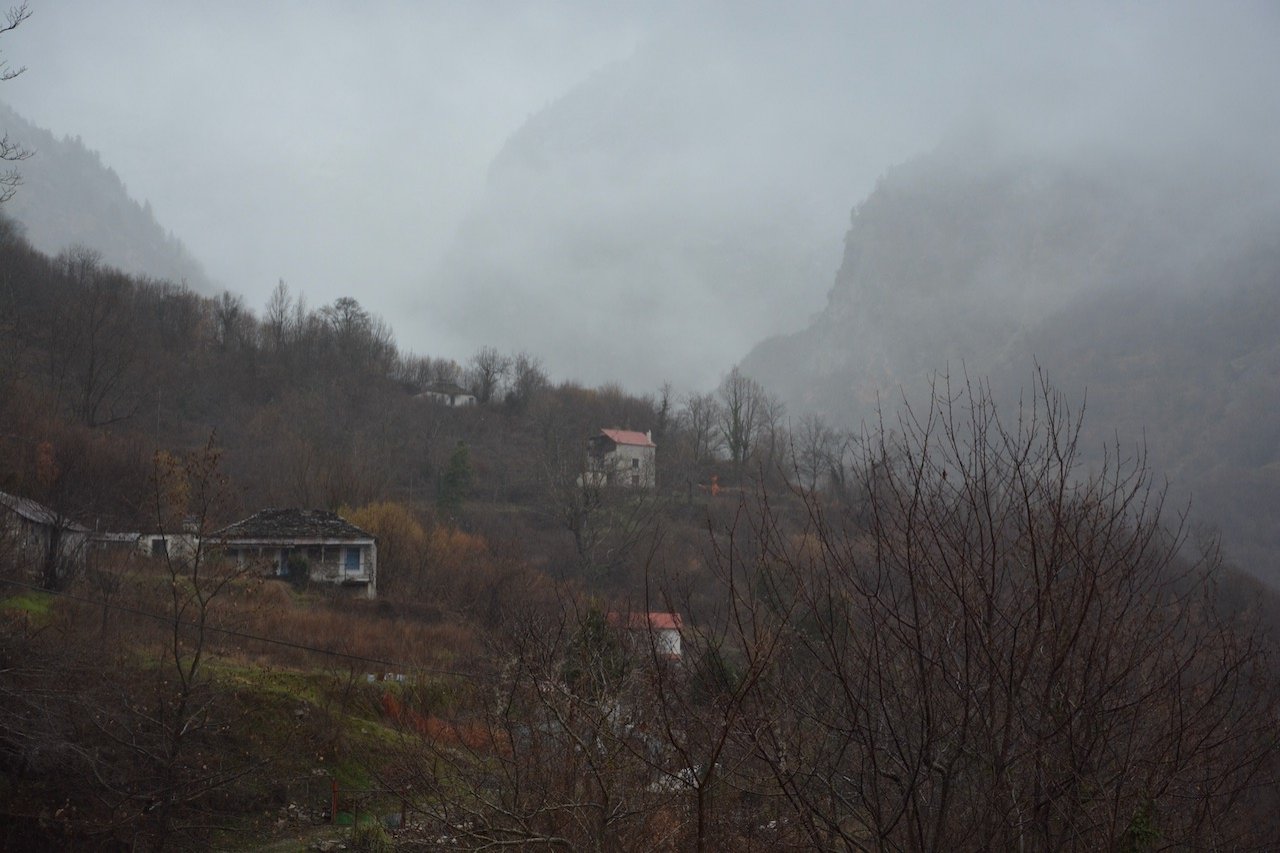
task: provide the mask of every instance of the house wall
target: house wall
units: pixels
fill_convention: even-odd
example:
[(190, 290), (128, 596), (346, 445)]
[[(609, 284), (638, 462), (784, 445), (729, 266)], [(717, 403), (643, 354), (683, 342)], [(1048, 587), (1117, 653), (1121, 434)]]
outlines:
[(462, 407), (474, 405), (477, 403), (476, 397), (470, 394), (452, 394), (434, 391), (428, 391), (423, 394), (432, 401), (451, 407)]
[(653, 489), (656, 485), (656, 448), (633, 445), (615, 445), (611, 450), (600, 456), (589, 456), (591, 480), (596, 485), (608, 484)]
[(659, 655), (678, 659), (682, 654), (681, 633), (675, 629), (663, 629), (655, 632), (655, 647)]
[(193, 559), (199, 547), (199, 537), (190, 533), (172, 533), (164, 534), (143, 534), (138, 537), (137, 548), (143, 555), (159, 558), (163, 558), (166, 554), (174, 559), (189, 562)]
[(56, 539), (56, 555), (60, 565), (58, 576), (68, 574), (84, 565), (87, 535), (83, 531), (66, 529), (58, 530), (52, 525), (36, 522), (5, 507), (0, 507), (0, 529), (16, 557), (38, 571), (42, 571)]
[(682, 638), (679, 630), (672, 628), (654, 628), (651, 635), (650, 630), (642, 627), (632, 627), (626, 634), (625, 639), (630, 649), (634, 653), (647, 656), (651, 650), (661, 658), (671, 660), (680, 659), (682, 655)]
[[(308, 577), (311, 582), (339, 585), (353, 584), (363, 587), (367, 598), (376, 598), (377, 564), (376, 544), (365, 542), (229, 542), (225, 547), (227, 555), (235, 559), (243, 565), (249, 562), (260, 562), (266, 572), (280, 576), (287, 575), (290, 558), (305, 558), (308, 568)], [(348, 555), (353, 550), (358, 552), (358, 564), (353, 572)]]
[(617, 460), (617, 468), (621, 484), (652, 489), (656, 484), (655, 448), (630, 445), (619, 445), (615, 453)]

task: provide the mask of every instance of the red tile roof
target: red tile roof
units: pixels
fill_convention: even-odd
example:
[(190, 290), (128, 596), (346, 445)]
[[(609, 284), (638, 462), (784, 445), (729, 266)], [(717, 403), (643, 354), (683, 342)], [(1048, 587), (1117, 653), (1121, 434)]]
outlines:
[(681, 630), (683, 622), (680, 614), (671, 612), (658, 612), (621, 614), (616, 612), (610, 612), (607, 617), (610, 624), (619, 625), (625, 622), (627, 627), (633, 630)]
[(617, 429), (601, 429), (602, 433), (617, 444), (646, 447), (656, 447), (649, 435), (643, 432)]

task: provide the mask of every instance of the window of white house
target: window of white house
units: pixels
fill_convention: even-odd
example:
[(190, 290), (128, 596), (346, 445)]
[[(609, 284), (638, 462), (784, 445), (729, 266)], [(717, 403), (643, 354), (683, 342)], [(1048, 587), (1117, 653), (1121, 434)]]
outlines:
[(638, 469), (640, 460), (637, 458), (633, 458), (631, 461), (631, 467), (634, 469)]
[(346, 548), (344, 551), (344, 563), (343, 561), (344, 571), (348, 574), (358, 574), (360, 571), (360, 548)]

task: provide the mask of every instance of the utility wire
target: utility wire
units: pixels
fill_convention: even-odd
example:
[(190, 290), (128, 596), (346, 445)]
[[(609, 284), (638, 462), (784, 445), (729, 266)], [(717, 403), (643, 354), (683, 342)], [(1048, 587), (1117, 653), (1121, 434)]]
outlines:
[[(425, 667), (404, 662), (381, 659), (312, 646), (301, 643), (258, 635), (227, 628), (206, 625), (203, 630), (238, 638), (249, 640), (346, 659), (377, 664), (393, 670), (411, 670), (436, 675), (444, 675), (469, 679), (475, 679), (474, 674), (448, 669)], [(78, 595), (62, 590), (52, 590), (8, 578), (0, 578), (0, 583), (97, 607), (102, 607), (151, 619), (169, 624), (176, 622), (173, 617), (119, 604), (115, 604)], [(177, 627), (200, 628), (193, 622), (179, 622)]]

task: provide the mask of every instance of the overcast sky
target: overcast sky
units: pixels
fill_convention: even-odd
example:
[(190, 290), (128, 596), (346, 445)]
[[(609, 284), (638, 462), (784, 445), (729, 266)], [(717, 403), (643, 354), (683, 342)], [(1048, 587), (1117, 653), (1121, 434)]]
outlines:
[(600, 11), (594, 3), (260, 2), (31, 0), (32, 17), (3, 43), (10, 62), (29, 70), (4, 88), (3, 97), (24, 116), (60, 135), (78, 135), (123, 177), (133, 196), (152, 201), (157, 218), (187, 243), (214, 277), (260, 306), (278, 277), (307, 292), (314, 305), (351, 292), (384, 313), (393, 309), (396, 291), (422, 284), (429, 261), (448, 240), (467, 206), (481, 191), (487, 167), (509, 134), (533, 113), (600, 66), (630, 54), (644, 30), (631, 14)]
[[(195, 253), (214, 279), (260, 308), (278, 278), (305, 293), (313, 306), (350, 294), (391, 322), (404, 348), (462, 359), (485, 342), (542, 354), (556, 378), (613, 379), (647, 388), (662, 378), (704, 388), (764, 335), (789, 330), (820, 308), (835, 271), (849, 211), (885, 171), (967, 122), (992, 119), (1005, 132), (1068, 146), (1093, 137), (1200, 135), (1215, 156), (1275, 157), (1280, 14), (1276, 3), (978, 4), (471, 2), (237, 2), (31, 0), (32, 18), (0, 44), (11, 63), (29, 68), (0, 92), (24, 116), (60, 135), (80, 135)], [(781, 221), (806, 223), (772, 288), (727, 292), (716, 268), (657, 243), (672, 236), (660, 226), (675, 217), (687, 242), (713, 242)], [(616, 361), (585, 336), (580, 347), (566, 346), (566, 330), (592, 321), (608, 300), (584, 300), (585, 290), (631, 292), (653, 269), (608, 269), (579, 236), (613, 217), (609, 241), (629, 234), (662, 262), (645, 306), (661, 334), (633, 322), (614, 330)], [(533, 293), (545, 314), (494, 324), (463, 293), (485, 274), (490, 287), (525, 287), (513, 310), (524, 313)], [(606, 111), (613, 91), (625, 94), (624, 111), (649, 117), (645, 126), (594, 128), (575, 108)], [(625, 373), (647, 349), (648, 372)], [(684, 234), (690, 223), (710, 222), (705, 234)], [(571, 240), (549, 231), (553, 224), (580, 233)], [(595, 155), (609, 168), (583, 171)], [(783, 210), (785, 220), (752, 213)]]

